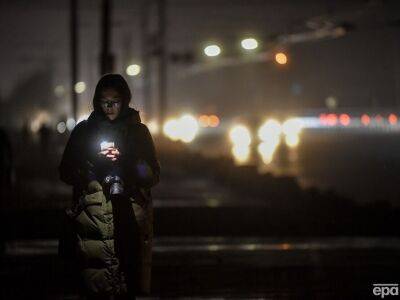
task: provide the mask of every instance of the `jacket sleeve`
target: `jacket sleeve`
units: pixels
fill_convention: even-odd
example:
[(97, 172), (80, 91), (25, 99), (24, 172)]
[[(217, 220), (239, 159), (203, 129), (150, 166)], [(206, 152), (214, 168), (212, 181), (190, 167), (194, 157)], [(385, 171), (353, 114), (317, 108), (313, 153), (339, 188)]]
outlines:
[(134, 149), (136, 149), (136, 157), (134, 165), (134, 175), (136, 184), (140, 187), (145, 188), (150, 188), (158, 183), (160, 178), (160, 165), (157, 156), (153, 140), (151, 135), (148, 129), (144, 124), (140, 124), (138, 129), (138, 133), (134, 142)]
[(77, 187), (81, 187), (85, 186), (90, 178), (91, 172), (88, 171), (88, 166), (85, 166), (83, 143), (83, 134), (85, 125), (83, 121), (82, 124), (77, 125), (72, 132), (70, 137), (65, 148), (59, 167), (59, 171), (60, 179), (66, 183), (73, 186)]

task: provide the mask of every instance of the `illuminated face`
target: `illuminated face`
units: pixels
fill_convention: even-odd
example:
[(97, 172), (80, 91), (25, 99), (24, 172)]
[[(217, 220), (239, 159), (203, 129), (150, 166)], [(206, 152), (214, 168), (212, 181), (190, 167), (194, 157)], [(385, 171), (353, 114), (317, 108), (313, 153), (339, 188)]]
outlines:
[(119, 92), (112, 88), (107, 88), (109, 89), (106, 89), (101, 92), (100, 103), (102, 110), (107, 117), (111, 120), (115, 120), (118, 116), (121, 110), (122, 104), (122, 97)]

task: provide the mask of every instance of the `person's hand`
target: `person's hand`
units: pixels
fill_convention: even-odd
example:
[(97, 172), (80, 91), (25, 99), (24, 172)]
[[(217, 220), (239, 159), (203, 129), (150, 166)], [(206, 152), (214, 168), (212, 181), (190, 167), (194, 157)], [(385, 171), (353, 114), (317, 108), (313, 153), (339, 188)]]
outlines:
[(98, 154), (103, 157), (112, 161), (117, 161), (120, 155), (120, 154), (119, 150), (115, 147), (109, 147), (99, 152)]

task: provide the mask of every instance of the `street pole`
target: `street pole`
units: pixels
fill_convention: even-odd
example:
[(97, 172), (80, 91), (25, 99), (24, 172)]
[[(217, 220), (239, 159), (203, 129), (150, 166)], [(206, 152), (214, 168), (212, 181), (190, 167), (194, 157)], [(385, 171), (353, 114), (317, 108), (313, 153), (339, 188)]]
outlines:
[(112, 54), (110, 50), (111, 34), (111, 5), (109, 0), (102, 0), (102, 9), (101, 32), (101, 47), (100, 70), (100, 75), (103, 75), (107, 73), (111, 73), (113, 71), (114, 59)]
[(159, 124), (163, 125), (167, 108), (167, 60), (166, 37), (166, 0), (158, 0), (158, 7), (157, 5), (158, 13), (158, 29), (159, 51), (159, 71), (158, 75), (159, 95)]
[(75, 91), (75, 85), (77, 81), (78, 59), (78, 55), (77, 51), (78, 47), (77, 30), (77, 0), (70, 0), (70, 53), (71, 75), (71, 82), (70, 86), (71, 90), (71, 97), (72, 115), (75, 121), (77, 118), (77, 94)]
[(142, 63), (143, 67), (142, 69), (143, 91), (143, 107), (148, 120), (152, 114), (151, 99), (151, 67), (150, 60), (151, 56), (149, 44), (150, 40), (149, 31), (149, 0), (142, 0), (141, 5), (141, 41), (141, 49)]

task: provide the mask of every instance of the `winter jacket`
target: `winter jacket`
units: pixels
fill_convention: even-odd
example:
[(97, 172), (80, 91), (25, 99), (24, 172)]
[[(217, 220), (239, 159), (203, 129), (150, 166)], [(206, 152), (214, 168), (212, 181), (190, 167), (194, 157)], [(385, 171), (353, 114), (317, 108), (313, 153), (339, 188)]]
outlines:
[[(114, 78), (101, 79), (96, 89), (93, 105), (95, 109), (86, 121), (80, 122), (72, 132), (64, 152), (59, 168), (60, 179), (74, 187), (73, 205), (67, 211), (67, 224), (60, 240), (59, 250), (62, 257), (71, 259), (76, 263), (86, 293), (92, 295), (102, 295), (137, 294), (149, 292), (150, 284), (152, 233), (153, 212), (150, 188), (159, 182), (160, 168), (151, 136), (146, 126), (140, 122), (139, 112), (127, 106), (128, 98), (116, 120), (110, 121), (102, 112), (98, 104), (99, 92), (106, 84), (125, 89), (120, 93), (130, 98), (130, 91), (117, 75), (110, 75)], [(122, 179), (124, 187), (124, 196), (111, 200), (103, 179), (112, 172), (117, 172)], [(99, 157), (100, 144), (104, 141), (113, 142), (121, 154), (116, 163)]]

